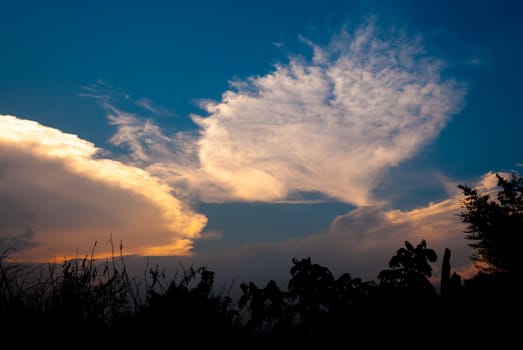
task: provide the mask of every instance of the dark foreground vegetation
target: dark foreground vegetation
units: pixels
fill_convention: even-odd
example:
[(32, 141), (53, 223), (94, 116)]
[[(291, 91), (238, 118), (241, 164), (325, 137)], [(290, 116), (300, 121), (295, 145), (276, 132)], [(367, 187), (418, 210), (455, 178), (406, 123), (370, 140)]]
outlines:
[(466, 236), (474, 250), (473, 261), (480, 263), (481, 270), (475, 277), (464, 281), (450, 266), (451, 251), (446, 249), (441, 260), (441, 279), (438, 291), (429, 280), (438, 257), (424, 240), (415, 245), (407, 242), (391, 257), (388, 268), (380, 272), (376, 280), (364, 281), (347, 273), (335, 277), (327, 267), (316, 264), (310, 259), (293, 259), (288, 284), (285, 289), (271, 281), (261, 288), (252, 282), (240, 284), (242, 295), (236, 304), (228, 295), (230, 291), (214, 292), (214, 273), (205, 267), (182, 267), (180, 274), (169, 280), (158, 266), (146, 269), (146, 275), (139, 279), (128, 275), (122, 252), (101, 263), (90, 257), (65, 261), (61, 267), (51, 264), (36, 266), (11, 263), (8, 250), (0, 256), (0, 330), (4, 335), (23, 334), (48, 334), (41, 340), (55, 345), (60, 338), (82, 334), (76, 344), (106, 340), (105, 345), (139, 345), (141, 340), (150, 345), (167, 343), (171, 348), (185, 343), (197, 348), (208, 346), (232, 348), (323, 348), (332, 344), (338, 348), (373, 346), (386, 343), (395, 347), (428, 347), (432, 344), (480, 346), (510, 344), (518, 349), (521, 344), (521, 303), (523, 212), (523, 180), (515, 175), (510, 180), (498, 177), (500, 190), (495, 200), (468, 187), (461, 186), (464, 196), (461, 218), (467, 225)]

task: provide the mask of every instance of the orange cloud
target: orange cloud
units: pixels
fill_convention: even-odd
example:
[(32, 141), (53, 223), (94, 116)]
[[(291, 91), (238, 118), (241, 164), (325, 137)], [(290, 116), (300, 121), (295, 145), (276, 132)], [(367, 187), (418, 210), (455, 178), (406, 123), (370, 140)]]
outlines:
[[(55, 256), (74, 255), (77, 249), (88, 250), (95, 240), (105, 243), (111, 234), (114, 240), (123, 240), (126, 253), (133, 254), (155, 255), (190, 254), (193, 240), (198, 238), (206, 223), (206, 218), (194, 211), (172, 195), (172, 188), (165, 182), (145, 170), (103, 157), (103, 151), (89, 142), (35, 122), (11, 116), (0, 115), (0, 194), (3, 220), (0, 224), (0, 243), (19, 242), (17, 257), (24, 259), (46, 259)], [(97, 250), (100, 255), (110, 253), (110, 246), (100, 244)]]

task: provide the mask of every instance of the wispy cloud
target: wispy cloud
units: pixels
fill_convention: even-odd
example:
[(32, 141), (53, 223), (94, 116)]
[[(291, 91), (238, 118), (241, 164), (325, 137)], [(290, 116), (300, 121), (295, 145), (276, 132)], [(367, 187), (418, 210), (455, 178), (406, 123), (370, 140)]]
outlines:
[(173, 114), (172, 112), (149, 99), (150, 98), (141, 98), (135, 103), (139, 106), (158, 116), (172, 116)]
[(113, 86), (105, 81), (104, 79), (98, 78), (94, 84), (88, 85), (82, 87), (82, 90), (79, 94), (79, 96), (91, 97), (103, 103), (109, 102), (110, 100), (114, 101), (123, 100), (130, 100), (130, 95), (128, 92), (121, 88)]
[(215, 230), (211, 230), (209, 231), (207, 230), (203, 232), (202, 233), (200, 237), (200, 238), (204, 240), (219, 240), (223, 238), (223, 233), (219, 231)]
[(452, 114), (457, 113), (462, 103), (463, 91), (454, 81), (444, 81), (440, 75), (443, 63), (424, 55), (420, 43), (399, 32), (382, 39), (377, 29), (371, 24), (358, 30), (353, 36), (343, 33), (334, 39), (329, 47), (323, 48), (311, 43), (314, 53), (312, 62), (294, 57), (288, 65), (277, 66), (275, 71), (264, 76), (252, 78), (243, 87), (224, 93), (220, 102), (207, 105), (208, 117), (193, 117), (202, 129), (198, 142), (200, 170), (227, 191), (226, 196), (233, 199), (272, 201), (281, 199), (296, 191), (318, 191), (348, 203), (366, 205), (375, 202), (369, 193), (386, 170), (411, 157), (438, 134)]
[(301, 39), (313, 49), (313, 58), (291, 57), (288, 63), (277, 65), (272, 72), (235, 83), (217, 102), (202, 101), (202, 105), (209, 114), (204, 117), (194, 115), (193, 119), (199, 126), (199, 134), (164, 135), (148, 120), (126, 117), (124, 113), (108, 106), (111, 111), (110, 121), (119, 128), (112, 141), (130, 146), (135, 157), (144, 162), (148, 169), (184, 193), (197, 194), (201, 200), (211, 202), (234, 201), (258, 201), (275, 202), (287, 200), (296, 193), (319, 192), (326, 196), (359, 206), (377, 203), (372, 192), (388, 169), (413, 156), (438, 135), (451, 116), (459, 111), (463, 104), (465, 88), (456, 82), (442, 77), (443, 62), (425, 53), (420, 38), (399, 30), (383, 30), (370, 23), (351, 33), (345, 31), (334, 37), (328, 46), (322, 47), (306, 39)]
[[(0, 194), (2, 206), (2, 221), (0, 225), (0, 241), (1, 245), (12, 244), (24, 249), (19, 252), (21, 258), (44, 259), (54, 256), (73, 255), (77, 249), (85, 249), (96, 241), (106, 241), (111, 234), (115, 239), (124, 241), (126, 253), (149, 255), (190, 254), (193, 240), (198, 238), (207, 221), (205, 217), (192, 211), (189, 207), (172, 195), (172, 188), (165, 182), (142, 169), (103, 157), (103, 152), (91, 143), (75, 136), (37, 123), (12, 116), (0, 115)], [(109, 247), (100, 246), (98, 253), (102, 255), (111, 252)]]

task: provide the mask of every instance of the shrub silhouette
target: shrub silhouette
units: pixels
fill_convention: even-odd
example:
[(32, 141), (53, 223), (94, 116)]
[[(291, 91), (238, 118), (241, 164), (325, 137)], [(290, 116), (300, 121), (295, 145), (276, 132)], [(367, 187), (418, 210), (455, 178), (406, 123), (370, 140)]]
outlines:
[(230, 307), (231, 298), (213, 295), (214, 272), (203, 267), (184, 269), (179, 282), (176, 278), (165, 286), (165, 273), (157, 267), (149, 270), (150, 280), (140, 282), (135, 278), (130, 278), (125, 265), (121, 245), (120, 256), (100, 261), (94, 259), (94, 247), (92, 254), (81, 259), (66, 259), (60, 267), (52, 263), (33, 266), (18, 265), (9, 261), (9, 250), (0, 255), (0, 325), (5, 329), (27, 328), (40, 329), (137, 329), (149, 331), (155, 329), (177, 326), (179, 334), (192, 335), (202, 332), (202, 326), (205, 326), (205, 332), (223, 337), (234, 330), (236, 322), (236, 312)]
[[(182, 338), (191, 339), (191, 344), (195, 346), (202, 346), (224, 344), (237, 338), (236, 330), (237, 318), (237, 312), (230, 307), (232, 301), (230, 297), (222, 297), (213, 293), (214, 273), (205, 267), (196, 268), (192, 267), (184, 269), (181, 278), (176, 278), (169, 282), (166, 288), (154, 288), (159, 282), (158, 280), (151, 285), (145, 303), (133, 318), (119, 325), (120, 329), (127, 331), (132, 328), (138, 332), (143, 331), (148, 335), (159, 331), (167, 331)], [(150, 273), (156, 275), (157, 270)]]

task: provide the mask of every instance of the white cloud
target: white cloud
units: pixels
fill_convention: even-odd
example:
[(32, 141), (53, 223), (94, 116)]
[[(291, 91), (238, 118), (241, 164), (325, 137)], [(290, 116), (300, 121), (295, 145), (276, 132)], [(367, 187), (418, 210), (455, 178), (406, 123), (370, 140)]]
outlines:
[[(20, 250), (18, 254), (19, 258), (44, 259), (54, 256), (74, 255), (76, 250), (89, 249), (95, 240), (106, 242), (111, 234), (115, 240), (124, 242), (126, 253), (147, 255), (190, 254), (193, 240), (198, 238), (206, 222), (206, 218), (194, 212), (171, 194), (172, 190), (168, 184), (144, 170), (113, 160), (101, 157), (102, 152), (91, 143), (70, 134), (13, 116), (0, 115), (0, 201), (2, 217), (0, 224), (0, 243), (4, 245), (13, 244)], [(98, 251), (101, 256), (110, 252), (109, 247), (100, 244)]]
[(421, 148), (435, 138), (452, 115), (458, 112), (463, 104), (464, 88), (454, 81), (442, 78), (443, 63), (424, 53), (420, 39), (399, 30), (381, 31), (372, 23), (362, 27), (352, 35), (344, 32), (333, 39), (329, 46), (322, 47), (302, 38), (315, 51), (312, 60), (298, 57), (291, 58), (289, 63), (279, 65), (270, 73), (232, 84), (233, 89), (225, 92), (219, 102), (202, 102), (209, 115), (205, 117), (192, 116), (199, 127), (199, 135), (180, 134), (167, 138), (151, 122), (129, 117), (111, 107), (110, 121), (119, 128), (112, 141), (130, 146), (134, 155), (156, 175), (167, 180), (182, 193), (198, 194), (201, 200), (211, 202), (234, 201), (283, 201), (300, 192), (319, 192), (329, 197), (359, 206), (374, 204), (378, 201), (371, 194), (386, 171), (419, 152)]
[(347, 34), (340, 35), (325, 49), (314, 46), (313, 62), (294, 59), (287, 65), (278, 66), (275, 71), (267, 75), (250, 79), (246, 87), (224, 93), (220, 102), (209, 106), (209, 116), (205, 118), (194, 117), (202, 129), (198, 145), (200, 169), (212, 183), (218, 184), (228, 192), (225, 196), (233, 199), (271, 201), (281, 199), (295, 191), (318, 191), (348, 203), (364, 205), (374, 202), (369, 193), (385, 171), (413, 155), (425, 144), (435, 137), (453, 113), (457, 112), (462, 102), (463, 92), (454, 82), (441, 80), (441, 62), (423, 55), (420, 43), (401, 35), (382, 40), (373, 25), (361, 29), (350, 39)]

